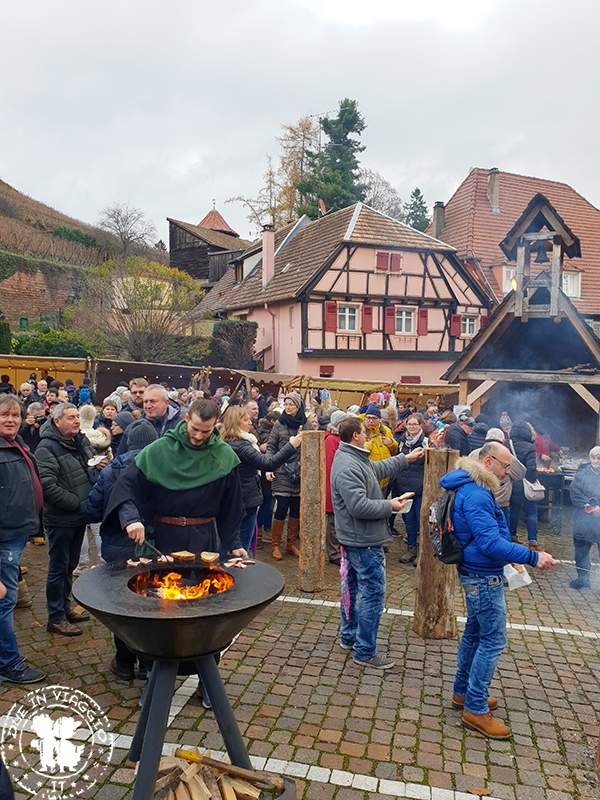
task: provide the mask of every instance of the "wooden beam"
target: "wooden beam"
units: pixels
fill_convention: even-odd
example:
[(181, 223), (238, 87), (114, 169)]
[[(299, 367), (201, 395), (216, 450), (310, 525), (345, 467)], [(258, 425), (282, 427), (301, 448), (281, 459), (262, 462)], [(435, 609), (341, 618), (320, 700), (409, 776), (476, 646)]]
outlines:
[(468, 380), (461, 380), (459, 386), (459, 405), (467, 405), (468, 391)]
[(559, 300), (561, 276), (562, 258), (562, 250), (560, 242), (553, 242), (551, 274), (552, 278), (550, 292), (550, 316), (560, 319), (559, 314)]
[(543, 383), (550, 383), (600, 385), (600, 374), (584, 374), (543, 371), (495, 370), (474, 369), (465, 371), (460, 377), (461, 382), (469, 380), (490, 380), (508, 382)]
[(522, 317), (523, 311), (523, 284), (524, 274), (525, 248), (524, 244), (519, 244), (517, 248), (516, 271), (516, 284), (517, 282), (515, 293), (515, 309), (514, 313), (515, 317)]
[(556, 231), (538, 231), (540, 232), (525, 233), (522, 237), (523, 239), (531, 241), (546, 240), (552, 239), (555, 236), (561, 235)]
[(523, 284), (524, 290), (523, 303), (522, 322), (527, 323), (529, 319), (530, 309), (530, 291), (529, 287), (531, 276), (531, 248), (529, 244), (525, 246), (523, 271)]
[(495, 385), (496, 381), (491, 379), (483, 382), (470, 393), (468, 394), (467, 401), (467, 405), (472, 406), (472, 404), (481, 399), (486, 395), (491, 388)]
[(317, 592), (322, 590), (324, 585), (325, 535), (326, 524), (325, 501), (325, 482), (326, 478), (325, 459), (325, 434), (321, 431), (303, 431), (301, 454), (300, 513), (300, 548), (298, 583), (300, 590), (306, 592)]
[(600, 401), (583, 385), (575, 383), (570, 383), (571, 388), (589, 405), (596, 414), (600, 414)]

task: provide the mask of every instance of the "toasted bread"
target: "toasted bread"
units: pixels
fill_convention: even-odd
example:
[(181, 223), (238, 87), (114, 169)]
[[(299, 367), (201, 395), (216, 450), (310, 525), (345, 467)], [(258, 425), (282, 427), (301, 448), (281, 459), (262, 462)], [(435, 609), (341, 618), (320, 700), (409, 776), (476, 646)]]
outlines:
[(401, 500), (405, 500), (414, 498), (416, 493), (414, 492), (406, 492), (401, 495), (400, 495), (398, 499)]
[(210, 564), (214, 564), (218, 563), (220, 557), (218, 552), (203, 551), (200, 555), (200, 559), (205, 563)]
[(171, 555), (174, 558), (178, 560), (191, 561), (195, 559), (195, 554), (191, 552), (186, 550), (172, 552)]

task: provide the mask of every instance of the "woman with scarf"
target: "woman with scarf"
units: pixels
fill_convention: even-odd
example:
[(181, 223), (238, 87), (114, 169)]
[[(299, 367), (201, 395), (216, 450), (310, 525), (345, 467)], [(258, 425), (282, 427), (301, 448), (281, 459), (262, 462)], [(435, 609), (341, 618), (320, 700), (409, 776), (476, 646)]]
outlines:
[[(409, 511), (403, 514), (407, 537), (406, 550), (400, 557), (400, 563), (416, 565), (418, 553), (418, 539), (420, 524), (420, 516), (422, 501), (424, 474), (424, 460), (421, 458), (410, 463), (396, 478), (392, 486), (391, 497), (397, 497), (406, 492), (414, 492), (415, 496)], [(406, 418), (405, 425), (406, 429), (403, 435), (398, 439), (399, 445), (398, 453), (406, 456), (417, 448), (424, 448), (429, 445), (423, 429), (423, 417), (419, 414), (413, 414)]]
[(296, 457), (297, 449), (301, 445), (302, 433), (291, 436), (288, 442), (275, 455), (271, 456), (261, 453), (257, 438), (252, 431), (252, 420), (242, 406), (230, 406), (222, 419), (221, 436), (233, 449), (240, 461), (239, 471), (245, 516), (240, 525), (240, 536), (242, 547), (249, 551), (253, 542), (256, 526), (258, 509), (263, 500), (258, 471), (273, 471), (287, 461)]
[(590, 578), (591, 566), (590, 551), (593, 544), (597, 546), (600, 552), (600, 446), (595, 446), (589, 451), (590, 463), (579, 469), (573, 480), (570, 491), (571, 502), (574, 508), (573, 517), (573, 531), (575, 563), (578, 577), (570, 583), (570, 587), (577, 590), (590, 587)]
[[(278, 561), (282, 559), (281, 545), (284, 525), (288, 516), (286, 553), (296, 557), (300, 556), (298, 548), (300, 505), (300, 462), (299, 455), (296, 451), (295, 458), (287, 461), (275, 471), (273, 482), (273, 495), (275, 499), (275, 509), (272, 529), (271, 548), (272, 558)], [(299, 394), (292, 392), (284, 397), (284, 411), (274, 425), (267, 444), (267, 455), (273, 458), (306, 423), (304, 404)]]

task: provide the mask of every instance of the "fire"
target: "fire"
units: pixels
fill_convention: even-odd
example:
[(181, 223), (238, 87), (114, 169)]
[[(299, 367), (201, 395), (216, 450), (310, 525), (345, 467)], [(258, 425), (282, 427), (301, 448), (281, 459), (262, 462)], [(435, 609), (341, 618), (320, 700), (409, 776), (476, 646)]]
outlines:
[(191, 576), (186, 580), (180, 572), (172, 571), (167, 573), (155, 572), (138, 575), (133, 590), (145, 595), (155, 595), (166, 600), (196, 600), (210, 595), (224, 592), (230, 589), (234, 584), (234, 579), (230, 574), (216, 569), (202, 570), (200, 577), (196, 578)]

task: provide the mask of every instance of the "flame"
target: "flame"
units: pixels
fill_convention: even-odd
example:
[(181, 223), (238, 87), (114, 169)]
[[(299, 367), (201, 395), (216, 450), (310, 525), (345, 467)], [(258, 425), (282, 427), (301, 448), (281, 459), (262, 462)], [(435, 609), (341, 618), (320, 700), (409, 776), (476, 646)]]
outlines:
[(219, 570), (214, 570), (206, 577), (202, 578), (199, 582), (190, 585), (185, 583), (182, 575), (177, 572), (170, 572), (161, 577), (161, 573), (153, 573), (145, 590), (154, 592), (163, 599), (170, 600), (193, 600), (205, 597), (209, 595), (225, 592), (233, 586), (234, 580), (232, 576)]

